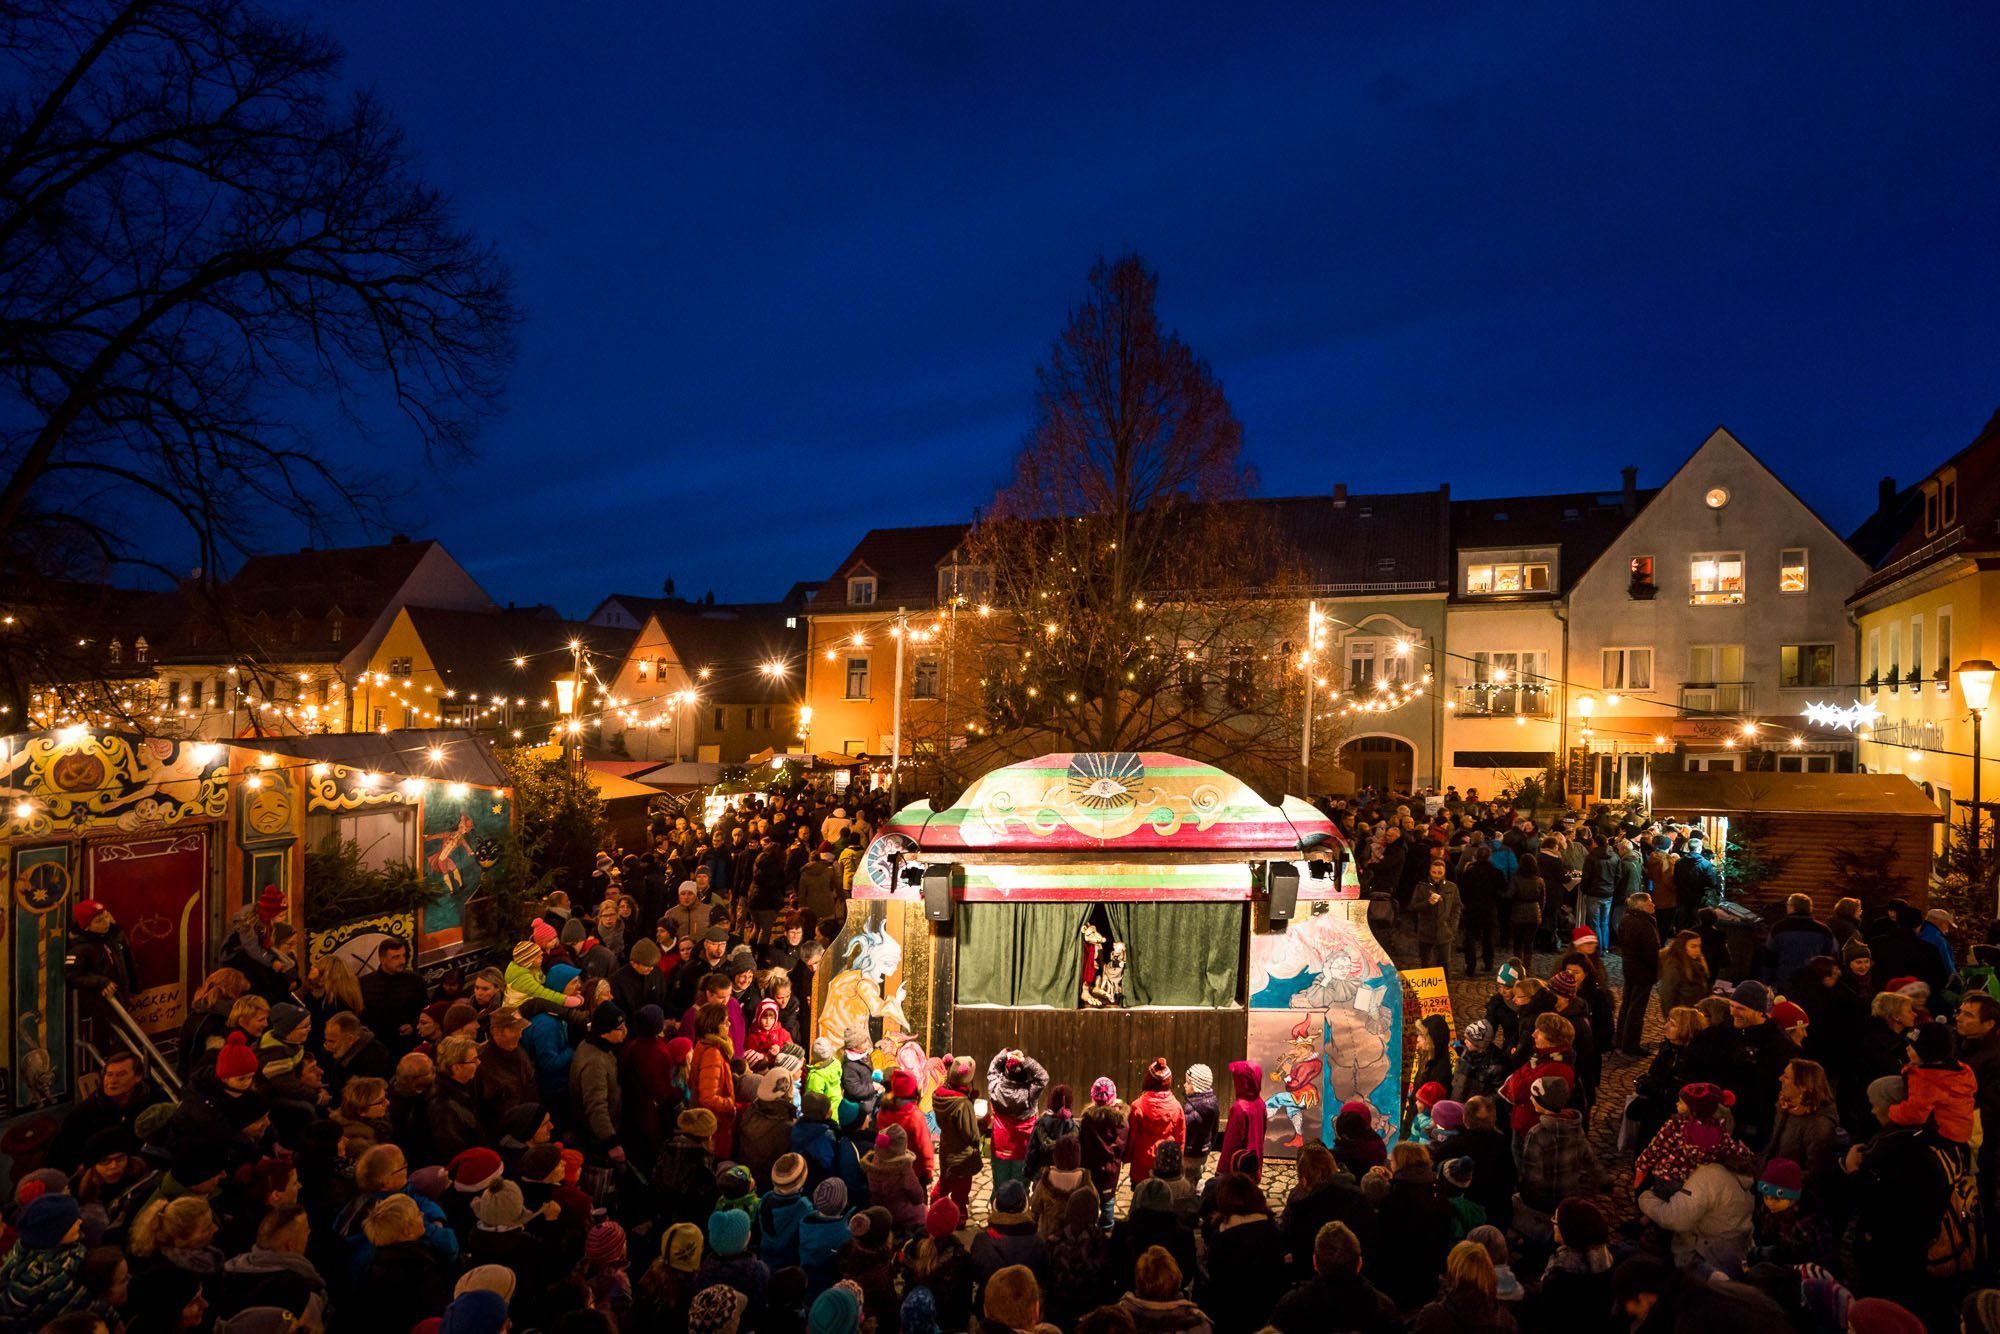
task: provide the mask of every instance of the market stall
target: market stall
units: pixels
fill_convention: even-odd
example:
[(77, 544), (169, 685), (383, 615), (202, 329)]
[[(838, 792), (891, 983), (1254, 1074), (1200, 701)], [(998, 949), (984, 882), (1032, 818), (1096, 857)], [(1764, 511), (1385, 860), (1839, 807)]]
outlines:
[(1286, 1156), (1321, 1134), (1324, 1107), (1359, 1098), (1393, 1123), (1400, 1106), (1400, 986), (1395, 969), (1369, 929), (1352, 868), (1332, 826), (1309, 804), (1291, 797), (1274, 806), (1219, 768), (1156, 752), (1048, 755), (987, 773), (948, 808), (905, 807), (867, 848), (817, 1014), (816, 1034), (837, 1037), (857, 1018), (870, 1023), (882, 1061), (910, 1063), (930, 1086), (945, 1052), (965, 1052), (982, 1062), (1004, 1046), (1026, 1049), (1080, 1093), (1105, 1074), (1130, 1096), (1149, 1062), (1163, 1055), (1177, 1069), (1207, 1063), (1226, 1104), (1229, 1062), (1246, 1058), (1262, 1066), (1273, 1156)]

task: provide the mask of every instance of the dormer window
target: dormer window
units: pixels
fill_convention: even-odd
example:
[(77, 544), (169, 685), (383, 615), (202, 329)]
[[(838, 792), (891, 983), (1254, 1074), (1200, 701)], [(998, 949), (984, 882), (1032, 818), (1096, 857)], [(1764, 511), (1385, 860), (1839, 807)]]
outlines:
[(1947, 469), (1939, 475), (1938, 489), (1939, 527), (1946, 528), (1953, 526), (1957, 520), (1957, 482), (1955, 469)]
[(1468, 565), (1466, 572), (1466, 592), (1470, 595), (1499, 594), (1546, 591), (1549, 587), (1550, 565), (1540, 562), (1511, 562), (1505, 563)]
[(344, 631), (343, 617), (337, 612), (330, 616), (328, 624), (329, 641), (336, 644), (342, 642)]
[(1940, 485), (1934, 480), (1925, 482), (1922, 487), (1923, 497), (1924, 531), (1926, 538), (1935, 535), (1940, 527), (1941, 504)]
[(143, 664), (148, 661), (149, 649), (148, 640), (142, 635), (135, 640), (134, 649), (134, 662)]
[(107, 660), (114, 665), (122, 662), (123, 650), (121, 642), (115, 638), (107, 644)]
[(294, 646), (302, 642), (302, 617), (295, 613), (289, 618), (289, 629), (290, 641)]
[(853, 575), (847, 581), (848, 595), (847, 600), (850, 605), (861, 606), (873, 605), (876, 601), (877, 579), (872, 575)]
[(990, 567), (952, 564), (938, 568), (938, 603), (948, 605), (956, 601), (968, 604), (983, 604), (990, 601), (992, 580)]

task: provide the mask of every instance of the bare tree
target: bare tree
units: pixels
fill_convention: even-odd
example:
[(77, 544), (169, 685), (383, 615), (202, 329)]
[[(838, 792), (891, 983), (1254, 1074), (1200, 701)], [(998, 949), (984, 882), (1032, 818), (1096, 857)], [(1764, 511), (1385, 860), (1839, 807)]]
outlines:
[(182, 526), (211, 575), (278, 513), (321, 533), (335, 516), (371, 516), (379, 498), (360, 472), (335, 466), (300, 420), (331, 409), (359, 436), (401, 421), (389, 444), (457, 454), (499, 402), (519, 321), (505, 264), (456, 222), (449, 201), (420, 178), (398, 128), (374, 97), (341, 89), (339, 46), (307, 25), (239, 0), (0, 0), (0, 58), (7, 90), (0, 107), (0, 451), (9, 471), (0, 495), (0, 562), (16, 584), (52, 577), (99, 578), (119, 566), (150, 563), (134, 534)]
[(1300, 564), (1259, 504), (1244, 499), (1253, 481), (1240, 456), (1241, 430), (1217, 378), (1183, 340), (1160, 327), (1155, 307), (1156, 279), (1135, 256), (1093, 268), (1088, 299), (1074, 311), (1038, 377), (1037, 418), (1008, 483), (969, 540), (967, 559), (992, 575), (992, 608), (979, 665), (985, 717), (968, 721), (979, 741), (967, 763), (1043, 749), (1168, 750), (1223, 763), (1266, 782), (1282, 781), (1290, 757), (1294, 769), (1303, 690), (1293, 649), (1307, 641)]

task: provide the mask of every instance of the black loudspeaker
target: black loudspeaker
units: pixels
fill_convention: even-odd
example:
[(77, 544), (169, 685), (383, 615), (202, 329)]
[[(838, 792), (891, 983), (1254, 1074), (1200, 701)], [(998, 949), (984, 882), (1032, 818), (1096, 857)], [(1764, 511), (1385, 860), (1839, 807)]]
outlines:
[(925, 866), (922, 876), (923, 897), (926, 920), (935, 922), (949, 922), (953, 915), (952, 890), (954, 878), (954, 864), (944, 863)]
[(1288, 921), (1294, 916), (1299, 888), (1299, 876), (1296, 864), (1287, 862), (1266, 862), (1265, 867), (1265, 879), (1269, 902), (1269, 917), (1272, 922)]

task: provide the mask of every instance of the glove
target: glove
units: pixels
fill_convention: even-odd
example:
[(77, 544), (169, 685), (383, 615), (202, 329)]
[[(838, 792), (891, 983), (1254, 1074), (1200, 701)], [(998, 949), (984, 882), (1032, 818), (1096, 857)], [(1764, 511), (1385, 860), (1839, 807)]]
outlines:
[(564, 999), (564, 1006), (571, 1009), (580, 1008), (584, 1003), (584, 998), (579, 995), (567, 995)]

